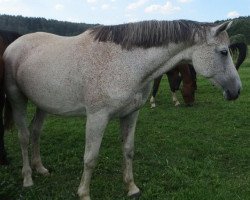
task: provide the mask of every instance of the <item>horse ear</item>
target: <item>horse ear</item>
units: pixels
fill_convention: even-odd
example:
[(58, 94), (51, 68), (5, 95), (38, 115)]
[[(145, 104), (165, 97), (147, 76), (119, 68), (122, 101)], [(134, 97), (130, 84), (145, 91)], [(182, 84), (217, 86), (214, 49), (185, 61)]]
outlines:
[(222, 32), (228, 30), (231, 26), (233, 22), (234, 21), (229, 21), (225, 22), (219, 25), (212, 28), (212, 32), (213, 36), (217, 36)]

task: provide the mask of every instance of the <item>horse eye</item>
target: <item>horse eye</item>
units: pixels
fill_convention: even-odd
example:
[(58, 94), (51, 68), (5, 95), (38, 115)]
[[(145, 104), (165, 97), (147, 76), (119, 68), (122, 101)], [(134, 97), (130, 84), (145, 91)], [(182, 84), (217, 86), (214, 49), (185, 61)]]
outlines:
[(224, 56), (227, 56), (228, 55), (228, 51), (227, 50), (223, 50), (219, 52)]

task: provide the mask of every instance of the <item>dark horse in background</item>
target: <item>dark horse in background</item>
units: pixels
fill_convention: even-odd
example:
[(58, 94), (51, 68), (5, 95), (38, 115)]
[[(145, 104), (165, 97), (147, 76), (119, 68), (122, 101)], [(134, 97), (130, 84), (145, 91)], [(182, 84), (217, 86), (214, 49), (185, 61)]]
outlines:
[[(7, 156), (4, 145), (4, 125), (3, 114), (5, 102), (5, 95), (4, 88), (3, 84), (4, 64), (2, 57), (4, 52), (8, 45), (21, 36), (21, 35), (15, 32), (0, 30), (0, 165), (4, 165), (8, 164)], [(7, 118), (5, 118), (5, 125), (7, 125)], [(6, 114), (5, 117), (7, 117)]]
[[(177, 106), (181, 104), (178, 100), (175, 92), (180, 89), (180, 85), (182, 81), (183, 84), (181, 90), (182, 96), (186, 105), (188, 106), (192, 106), (195, 100), (195, 90), (197, 89), (196, 80), (196, 73), (192, 65), (190, 64), (180, 64), (168, 72), (166, 74), (168, 78), (170, 89), (172, 93), (172, 99), (176, 107)], [(239, 43), (232, 43), (229, 48), (232, 54), (237, 56), (237, 60), (235, 66), (237, 70), (238, 70), (241, 64), (242, 64), (246, 57), (247, 51), (247, 46), (246, 44), (242, 42), (237, 42)], [(155, 98), (161, 81), (163, 76), (162, 74), (161, 76), (154, 80), (152, 95), (151, 100), (150, 98), (151, 108), (153, 108), (156, 106), (155, 102)]]

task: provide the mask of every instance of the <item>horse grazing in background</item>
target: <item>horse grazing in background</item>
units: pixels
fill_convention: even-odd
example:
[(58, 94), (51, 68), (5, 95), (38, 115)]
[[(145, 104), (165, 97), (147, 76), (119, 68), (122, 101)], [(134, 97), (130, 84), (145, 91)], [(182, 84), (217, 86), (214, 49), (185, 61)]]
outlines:
[[(93, 171), (96, 165), (100, 147), (106, 126), (111, 119), (119, 117), (123, 137), (124, 173), (124, 178), (128, 191), (128, 196), (136, 196), (141, 192), (134, 182), (132, 164), (134, 153), (134, 133), (139, 110), (146, 101), (150, 93), (150, 82), (182, 61), (192, 62), (196, 71), (217, 84), (222, 88), (225, 99), (233, 100), (238, 98), (241, 88), (240, 78), (235, 68), (228, 48), (229, 44), (229, 38), (226, 31), (230, 26), (232, 22), (226, 22), (220, 25), (209, 24), (183, 20), (175, 21), (146, 21), (119, 25), (94, 27), (77, 36), (71, 37), (63, 37), (46, 33), (33, 33), (21, 37), (10, 45), (4, 53), (5, 71), (5, 84), (7, 96), (12, 108), (14, 121), (18, 129), (23, 161), (22, 173), (23, 177), (23, 187), (33, 186), (32, 173), (28, 157), (29, 137), (31, 133), (32, 153), (31, 165), (41, 174), (49, 173), (42, 163), (40, 155), (39, 139), (43, 122), (47, 113), (65, 116), (87, 116), (86, 128), (84, 162), (84, 170), (78, 192), (81, 200), (90, 200), (90, 183)], [(26, 121), (27, 113), (27, 102), (29, 98), (37, 107), (36, 113), (32, 121), (30, 132)]]
[(18, 33), (4, 30), (0, 30), (0, 165), (4, 165), (8, 164), (7, 156), (4, 144), (4, 130), (3, 113), (5, 102), (5, 95), (3, 83), (4, 79), (3, 74), (4, 76), (4, 63), (2, 57), (3, 54), (8, 45), (21, 36)]
[[(180, 103), (177, 98), (176, 93), (177, 90), (179, 90), (181, 82), (183, 83), (183, 87), (182, 87), (181, 91), (185, 104), (191, 107), (195, 99), (195, 90), (197, 89), (196, 82), (196, 73), (192, 65), (188, 64), (179, 64), (171, 70), (166, 73), (168, 80), (170, 89), (172, 93), (172, 100), (176, 106), (180, 105)], [(163, 76), (164, 75), (162, 75), (157, 78), (154, 81), (152, 95), (150, 99), (151, 107), (152, 108), (156, 107), (155, 98), (158, 91), (161, 80)]]
[[(178, 101), (175, 91), (179, 90), (181, 82), (183, 83), (181, 90), (182, 96), (184, 101), (187, 106), (192, 106), (195, 100), (195, 91), (197, 88), (196, 77), (196, 73), (193, 66), (189, 64), (179, 64), (174, 68), (166, 73), (168, 80), (171, 92), (172, 92), (172, 100), (176, 106), (180, 105), (179, 99)], [(230, 44), (229, 48), (232, 54), (237, 56), (236, 62), (235, 65), (236, 69), (238, 70), (241, 64), (242, 64), (246, 57), (247, 51), (247, 46), (244, 42), (240, 42), (238, 43), (234, 43)], [(162, 75), (157, 78), (154, 81), (152, 95), (150, 99), (151, 107), (152, 108), (156, 107), (155, 98), (158, 91), (161, 80), (163, 76), (164, 75)]]

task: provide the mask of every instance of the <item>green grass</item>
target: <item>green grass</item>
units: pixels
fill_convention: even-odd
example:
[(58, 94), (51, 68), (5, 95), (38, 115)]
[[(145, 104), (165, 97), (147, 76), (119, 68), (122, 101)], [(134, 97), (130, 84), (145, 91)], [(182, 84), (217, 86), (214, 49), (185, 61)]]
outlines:
[[(174, 107), (172, 103), (166, 79), (162, 82), (157, 100), (158, 108), (151, 110), (148, 102), (141, 111), (136, 130), (136, 143), (134, 166), (134, 174), (137, 185), (141, 188), (142, 192), (141, 200), (246, 200), (250, 199), (250, 64), (249, 59), (244, 63), (249, 67), (240, 67), (240, 74), (244, 89), (238, 101), (228, 102), (223, 99), (221, 92), (204, 79), (199, 78), (195, 105), (189, 108), (184, 106)], [(33, 177), (35, 185), (27, 189), (22, 188), (21, 167), (22, 166), (20, 149), (16, 132), (6, 135), (6, 145), (11, 161), (11, 165), (7, 167), (0, 167), (0, 200), (13, 200), (17, 199), (24, 200), (69, 200), (78, 199), (76, 194), (83, 168), (82, 155), (83, 157), (85, 119), (77, 118), (62, 118), (50, 116), (44, 126), (44, 133), (41, 138), (41, 150), (44, 164), (51, 170), (51, 176), (43, 177), (34, 172)], [(98, 165), (95, 171), (91, 186), (91, 195), (93, 200), (123, 200), (127, 199), (122, 178), (122, 155), (118, 121), (113, 121), (108, 125), (103, 141)], [(34, 108), (30, 107), (30, 117)]]

